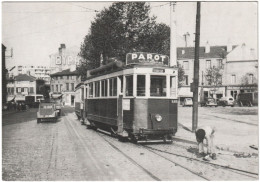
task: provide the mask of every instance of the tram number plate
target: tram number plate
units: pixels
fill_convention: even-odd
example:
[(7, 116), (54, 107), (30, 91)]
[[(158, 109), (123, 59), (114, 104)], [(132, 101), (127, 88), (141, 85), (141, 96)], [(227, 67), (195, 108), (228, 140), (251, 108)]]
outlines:
[(130, 99), (123, 99), (123, 110), (130, 110)]
[(160, 73), (164, 73), (165, 71), (165, 69), (153, 68), (153, 72)]
[(171, 100), (172, 103), (178, 103), (178, 100)]

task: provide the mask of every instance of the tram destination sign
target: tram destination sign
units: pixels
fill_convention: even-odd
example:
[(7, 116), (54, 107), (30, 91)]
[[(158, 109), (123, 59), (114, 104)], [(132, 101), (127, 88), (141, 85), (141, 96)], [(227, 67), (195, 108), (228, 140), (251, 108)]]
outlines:
[(153, 64), (160, 65), (169, 66), (169, 57), (167, 55), (163, 55), (154, 53), (138, 52), (134, 52), (136, 53), (128, 53), (126, 56), (126, 65), (131, 64)]

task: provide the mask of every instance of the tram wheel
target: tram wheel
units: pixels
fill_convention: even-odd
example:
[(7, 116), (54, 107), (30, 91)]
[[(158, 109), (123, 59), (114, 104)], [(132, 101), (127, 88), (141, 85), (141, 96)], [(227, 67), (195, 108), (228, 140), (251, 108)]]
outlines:
[(118, 136), (118, 140), (121, 142), (127, 142), (127, 137), (123, 137), (119, 135)]
[(132, 136), (130, 138), (132, 143), (137, 144), (138, 140), (134, 135), (130, 135)]

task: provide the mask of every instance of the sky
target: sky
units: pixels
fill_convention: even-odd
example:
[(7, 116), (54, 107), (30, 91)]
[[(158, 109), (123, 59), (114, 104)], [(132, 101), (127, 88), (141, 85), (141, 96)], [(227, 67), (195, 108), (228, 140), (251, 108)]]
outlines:
[[(110, 6), (113, 2), (2, 2), (2, 42), (7, 48), (7, 57), (10, 53), (10, 49), (13, 48), (13, 58), (7, 60), (7, 69), (15, 65), (39, 65), (50, 66), (50, 61), (49, 55), (56, 52), (61, 43), (65, 43), (67, 48), (77, 46), (79, 47), (88, 33), (92, 22), (99, 11)], [(258, 50), (257, 44), (258, 38), (257, 2), (201, 2), (201, 20), (200, 45), (203, 46), (207, 42), (211, 45), (227, 45), (229, 41), (234, 45), (238, 45), (244, 43), (251, 48)], [(194, 39), (196, 15), (196, 2), (177, 2), (175, 7), (176, 11), (177, 29), (177, 33), (180, 38), (187, 32), (191, 35), (191, 39)], [(170, 26), (170, 9), (169, 2), (150, 2), (151, 10), (150, 16), (155, 15), (157, 23), (164, 23)], [(182, 46), (182, 42), (177, 42), (177, 46)]]

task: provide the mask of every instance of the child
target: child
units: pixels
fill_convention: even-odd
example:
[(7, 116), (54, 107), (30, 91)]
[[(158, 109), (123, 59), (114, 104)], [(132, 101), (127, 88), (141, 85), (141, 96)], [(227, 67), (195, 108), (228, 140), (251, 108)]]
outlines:
[(209, 126), (204, 126), (199, 128), (198, 128), (195, 133), (197, 142), (198, 142), (199, 154), (202, 156), (204, 156), (204, 151), (203, 140), (206, 139), (207, 145), (207, 154), (204, 158), (204, 160), (208, 160), (210, 156), (214, 161), (216, 158), (216, 154), (214, 152), (214, 147), (213, 142), (214, 138), (215, 128), (213, 128)]

